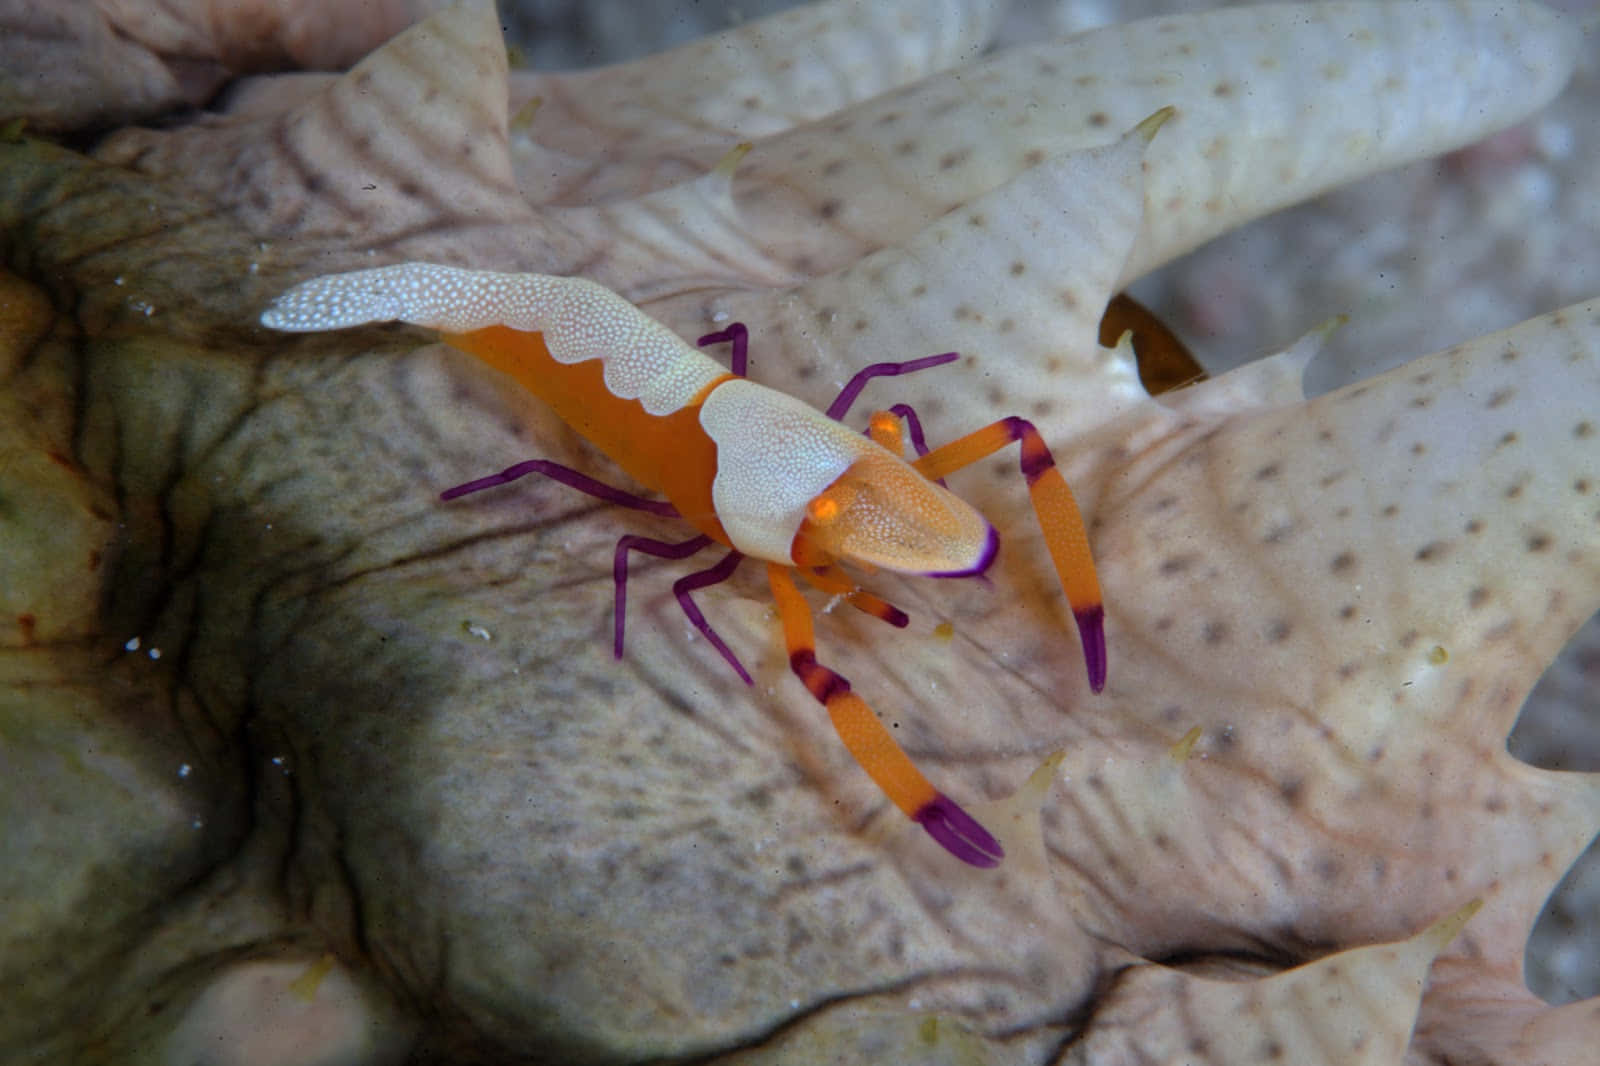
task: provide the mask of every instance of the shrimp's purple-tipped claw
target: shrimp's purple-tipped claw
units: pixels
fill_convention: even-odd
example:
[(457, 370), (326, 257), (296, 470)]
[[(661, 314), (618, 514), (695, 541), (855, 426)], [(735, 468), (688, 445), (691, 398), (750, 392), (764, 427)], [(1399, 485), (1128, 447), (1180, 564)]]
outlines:
[(1104, 689), (1107, 677), (1107, 656), (1103, 622), (1104, 618), (1103, 606), (1097, 605), (1074, 612), (1084, 654), (1089, 684), (1092, 692), (1099, 693)]
[(997, 866), (1005, 854), (1001, 845), (981, 824), (956, 803), (942, 793), (937, 793), (936, 798), (923, 806), (913, 817), (937, 842), (958, 859), (975, 867), (990, 868)]

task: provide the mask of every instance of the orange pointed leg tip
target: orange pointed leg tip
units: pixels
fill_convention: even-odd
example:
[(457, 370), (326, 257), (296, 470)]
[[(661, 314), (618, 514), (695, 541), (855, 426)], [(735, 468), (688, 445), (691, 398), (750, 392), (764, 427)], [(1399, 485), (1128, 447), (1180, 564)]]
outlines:
[(975, 819), (956, 803), (942, 793), (935, 793), (935, 797), (920, 808), (912, 817), (936, 842), (961, 861), (978, 868), (992, 868), (998, 866), (1004, 856), (1004, 850), (998, 841)]

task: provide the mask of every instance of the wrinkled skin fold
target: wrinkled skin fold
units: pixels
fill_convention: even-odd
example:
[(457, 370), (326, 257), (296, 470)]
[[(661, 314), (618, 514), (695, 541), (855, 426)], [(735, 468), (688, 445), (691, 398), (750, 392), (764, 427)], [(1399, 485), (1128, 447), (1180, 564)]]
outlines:
[[(0, 142), (0, 524), (3, 975), (0, 1046), (10, 1057), (161, 1062), (218, 1046), (280, 1062), (327, 1052), (351, 1061), (1220, 1062), (1583, 1061), (1600, 1033), (1592, 1001), (1548, 1008), (1522, 985), (1522, 947), (1544, 897), (1596, 832), (1600, 795), (1592, 775), (1539, 772), (1504, 751), (1522, 698), (1600, 597), (1600, 303), (1576, 304), (1308, 401), (1298, 381), (1321, 336), (1192, 389), (1151, 400), (1125, 351), (1100, 348), (1095, 330), (1107, 299), (1133, 277), (1258, 214), (1369, 172), (1462, 145), (1535, 111), (1560, 90), (1580, 44), (1572, 28), (1533, 4), (1314, 5), (1172, 17), (973, 60), (999, 17), (994, 5), (954, 3), (909, 31), (896, 5), (823, 5), (622, 68), (562, 77), (509, 73), (492, 7), (468, 2), (398, 35), (374, 22), (367, 57), (342, 76), (259, 76), (192, 122), (115, 130), (86, 153), (23, 135)], [(736, 319), (750, 327), (754, 376), (816, 404), (865, 363), (959, 349), (961, 362), (874, 387), (867, 404), (913, 403), (936, 443), (1014, 412), (1037, 424), (1086, 510), (1104, 585), (1112, 681), (1093, 696), (1013, 461), (951, 478), (1005, 538), (991, 583), (874, 579), (872, 588), (912, 614), (906, 632), (840, 611), (819, 617), (818, 647), (1006, 846), (997, 871), (962, 868), (882, 804), (789, 671), (758, 573), (701, 595), (703, 607), (757, 680), (748, 690), (678, 615), (668, 567), (642, 567), (630, 584), (628, 655), (610, 657), (610, 546), (621, 533), (686, 537), (672, 522), (604, 506), (536, 478), (444, 505), (438, 491), (533, 455), (611, 475), (579, 439), (497, 375), (417, 332), (379, 329), (285, 340), (253, 325), (267, 300), (307, 276), (409, 258), (594, 277), (689, 338)], [(1168, 103), (1179, 112), (1148, 147), (1125, 132)], [(213, 42), (208, 60), (229, 74), (258, 65)], [(158, 118), (172, 99), (155, 91), (128, 116)], [(714, 164), (743, 140), (755, 145), (730, 176)], [(816, 83), (853, 46), (874, 58)]]

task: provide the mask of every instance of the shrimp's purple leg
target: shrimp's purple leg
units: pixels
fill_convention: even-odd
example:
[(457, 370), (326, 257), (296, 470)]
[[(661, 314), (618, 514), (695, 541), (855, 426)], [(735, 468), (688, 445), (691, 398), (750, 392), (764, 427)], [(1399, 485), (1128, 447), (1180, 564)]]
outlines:
[(929, 450), (920, 420), (914, 409), (908, 404), (900, 403), (894, 405), (889, 409), (892, 414), (902, 419), (906, 422), (913, 447), (919, 457), (928, 454)]
[[(675, 543), (630, 534), (619, 539), (615, 549), (613, 571), (615, 590), (614, 613), (614, 656), (619, 659), (623, 656), (625, 620), (625, 592), (628, 568), (628, 552), (637, 551), (659, 558), (674, 560), (688, 558), (712, 542), (710, 537), (702, 535)], [(746, 684), (753, 684), (753, 680), (732, 651), (705, 618), (691, 596), (693, 591), (721, 582), (731, 576), (744, 557), (740, 552), (730, 551), (714, 566), (679, 578), (672, 587), (681, 609), (695, 627), (717, 650)]]
[(734, 375), (742, 378), (747, 376), (748, 362), (748, 332), (743, 323), (733, 322), (724, 330), (704, 335), (697, 340), (697, 346), (702, 348), (715, 344), (731, 341), (730, 369)]
[(673, 589), (682, 610), (696, 628), (718, 651), (747, 685), (753, 685), (753, 680), (733, 652), (706, 620), (690, 595), (695, 590), (713, 585), (728, 579), (736, 570), (744, 557), (738, 550), (730, 550), (720, 561), (711, 567), (682, 577), (674, 583)]
[(579, 491), (614, 504), (667, 517), (679, 517), (679, 512), (670, 502), (647, 498), (615, 488), (563, 465), (546, 460), (535, 459), (518, 463), (496, 474), (490, 475), (441, 491), (440, 498), (447, 501), (472, 493), (512, 482), (529, 474), (539, 473)]
[(618, 539), (614, 552), (613, 573), (615, 590), (614, 609), (614, 658), (623, 658), (625, 622), (626, 585), (628, 572), (628, 553), (635, 550), (657, 558), (676, 560), (690, 557), (710, 543), (712, 539), (704, 534), (679, 542), (668, 542), (629, 533)]
[(844, 387), (826, 411), (827, 417), (839, 421), (843, 419), (856, 399), (869, 381), (877, 377), (902, 375), (946, 364), (959, 358), (959, 352), (948, 352), (903, 362), (888, 362), (869, 365), (858, 371)]

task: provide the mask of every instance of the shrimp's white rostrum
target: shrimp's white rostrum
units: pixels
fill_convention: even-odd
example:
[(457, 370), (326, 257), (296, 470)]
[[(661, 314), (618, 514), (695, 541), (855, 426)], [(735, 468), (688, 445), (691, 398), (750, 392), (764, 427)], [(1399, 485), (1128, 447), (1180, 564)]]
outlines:
[[(1101, 595), (1078, 505), (1039, 433), (1023, 418), (1007, 417), (935, 450), (925, 448), (914, 412), (903, 406), (875, 414), (865, 437), (839, 421), (870, 378), (924, 369), (956, 359), (955, 353), (866, 367), (855, 376), (825, 413), (743, 377), (746, 337), (741, 325), (700, 341), (734, 341), (732, 374), (607, 288), (581, 278), (474, 271), (423, 263), (409, 263), (311, 279), (280, 296), (261, 318), (265, 326), (311, 332), (395, 319), (441, 331), (446, 342), (507, 373), (665, 502), (611, 488), (559, 464), (536, 459), (444, 492), (446, 500), (537, 472), (614, 503), (685, 518), (700, 534), (677, 544), (628, 535), (617, 546), (615, 652), (621, 655), (627, 556), (632, 550), (667, 558), (685, 558), (714, 541), (731, 549), (717, 565), (678, 580), (674, 589), (687, 615), (747, 683), (751, 677), (693, 604), (690, 592), (729, 577), (744, 556), (765, 560), (793, 671), (828, 712), (844, 745), (891, 800), (956, 857), (975, 866), (996, 866), (1004, 853), (993, 835), (925, 778), (846, 679), (817, 660), (810, 608), (794, 583), (793, 574), (894, 625), (906, 625), (904, 613), (857, 587), (840, 567), (850, 565), (938, 577), (971, 576), (987, 570), (998, 548), (998, 534), (976, 510), (942, 486), (940, 479), (1015, 442), (1038, 520), (1079, 629), (1090, 687), (1100, 692), (1107, 676)], [(909, 426), (918, 457), (903, 459), (902, 418)]]

